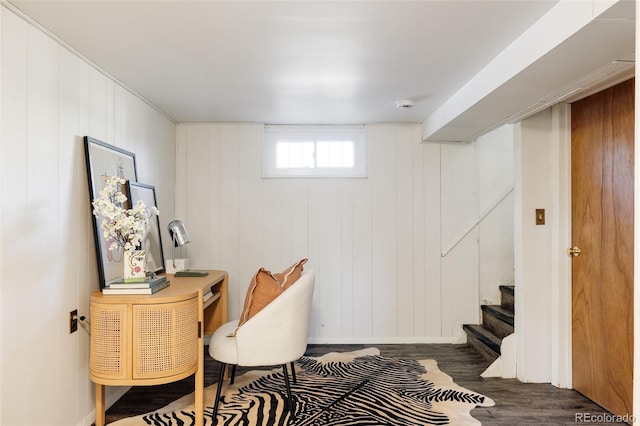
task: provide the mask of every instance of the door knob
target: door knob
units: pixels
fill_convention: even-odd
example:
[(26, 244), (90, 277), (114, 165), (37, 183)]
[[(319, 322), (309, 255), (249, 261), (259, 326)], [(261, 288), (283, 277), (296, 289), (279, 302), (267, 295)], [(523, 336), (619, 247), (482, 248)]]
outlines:
[(574, 248), (569, 248), (567, 251), (569, 256), (572, 256), (576, 257), (580, 255), (581, 253), (581, 249), (577, 246), (572, 247)]

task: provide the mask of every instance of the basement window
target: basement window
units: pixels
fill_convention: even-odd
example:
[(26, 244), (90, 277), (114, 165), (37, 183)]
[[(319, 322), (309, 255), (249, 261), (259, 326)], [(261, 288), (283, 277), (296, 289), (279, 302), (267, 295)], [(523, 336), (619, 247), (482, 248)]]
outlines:
[(366, 161), (364, 126), (295, 126), (273, 125), (266, 127), (265, 135), (264, 166), (264, 178), (299, 177), (366, 177)]

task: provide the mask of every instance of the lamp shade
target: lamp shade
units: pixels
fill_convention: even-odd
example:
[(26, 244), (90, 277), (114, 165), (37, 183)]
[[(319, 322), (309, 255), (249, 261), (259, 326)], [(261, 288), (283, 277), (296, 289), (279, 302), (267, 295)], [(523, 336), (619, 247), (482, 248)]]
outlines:
[(179, 247), (191, 242), (184, 225), (181, 221), (177, 220), (172, 220), (168, 225), (168, 229), (170, 237), (171, 237), (175, 247)]

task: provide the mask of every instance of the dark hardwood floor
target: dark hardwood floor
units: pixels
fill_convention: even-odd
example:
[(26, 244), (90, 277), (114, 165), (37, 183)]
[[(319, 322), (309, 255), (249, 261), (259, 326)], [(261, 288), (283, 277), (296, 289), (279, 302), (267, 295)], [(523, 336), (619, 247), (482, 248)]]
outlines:
[[(370, 346), (379, 347), (381, 355), (409, 359), (436, 359), (441, 370), (451, 376), (457, 384), (492, 398), (496, 402), (494, 407), (474, 409), (471, 414), (485, 425), (575, 425), (580, 423), (578, 416), (590, 416), (609, 415), (607, 411), (575, 391), (556, 388), (549, 384), (526, 384), (513, 379), (484, 379), (479, 375), (490, 365), (468, 345), (433, 344), (395, 344), (393, 345), (309, 345), (307, 355), (316, 356), (335, 351), (342, 352), (360, 349)], [(122, 418), (146, 413), (162, 407), (182, 396), (193, 391), (194, 379), (192, 377), (171, 384), (143, 387), (134, 387), (130, 390), (106, 412), (106, 419), (108, 423)], [(205, 386), (216, 383), (220, 365), (211, 359), (205, 349)], [(621, 423), (596, 423), (592, 421), (590, 424), (611, 425)], [(238, 368), (237, 375), (246, 370)]]

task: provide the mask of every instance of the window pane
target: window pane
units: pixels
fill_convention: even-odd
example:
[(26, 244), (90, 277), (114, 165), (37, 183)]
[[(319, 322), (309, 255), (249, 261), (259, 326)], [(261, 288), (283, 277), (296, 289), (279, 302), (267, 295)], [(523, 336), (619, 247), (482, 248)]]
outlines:
[(364, 126), (305, 126), (269, 125), (265, 127), (264, 150), (264, 163), (263, 178), (303, 177), (366, 177), (366, 143), (364, 131)]
[(350, 141), (346, 141), (348, 142), (343, 142), (342, 149), (343, 166), (346, 167), (351, 167), (349, 168), (355, 167), (355, 144)]
[(355, 164), (355, 152), (354, 143), (351, 141), (319, 141), (317, 144), (317, 167), (348, 168), (352, 168)]
[(313, 150), (314, 146), (313, 142), (278, 142), (276, 148), (276, 168), (282, 169), (291, 168), (314, 168), (313, 155)]
[(317, 150), (316, 155), (317, 167), (329, 167), (329, 142), (317, 142), (316, 146)]
[(302, 143), (302, 162), (300, 167), (305, 168), (315, 168), (314, 161), (314, 145), (312, 142)]

